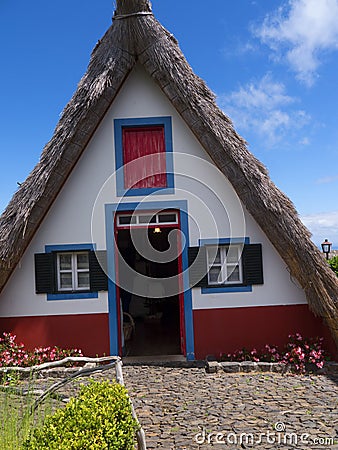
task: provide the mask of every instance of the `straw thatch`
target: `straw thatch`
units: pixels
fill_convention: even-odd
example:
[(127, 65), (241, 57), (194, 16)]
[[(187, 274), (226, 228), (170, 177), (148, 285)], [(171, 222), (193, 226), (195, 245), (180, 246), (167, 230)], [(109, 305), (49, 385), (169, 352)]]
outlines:
[(271, 181), (265, 168), (247, 149), (245, 141), (236, 133), (230, 120), (216, 105), (214, 95), (200, 78), (195, 75), (183, 55), (176, 40), (154, 17), (148, 0), (118, 0), (112, 25), (93, 51), (88, 69), (71, 100), (66, 107), (51, 139), (44, 149), (38, 164), (16, 193), (0, 219), (0, 292), (10, 276), (44, 217), (126, 78), (136, 63), (141, 64), (147, 72), (163, 91), (217, 166), (231, 182), (242, 202), (266, 234), (285, 262), (292, 277), (297, 280), (305, 291), (310, 308), (316, 314), (326, 319), (338, 345), (338, 281), (319, 251), (310, 239), (310, 234), (299, 219), (293, 204)]

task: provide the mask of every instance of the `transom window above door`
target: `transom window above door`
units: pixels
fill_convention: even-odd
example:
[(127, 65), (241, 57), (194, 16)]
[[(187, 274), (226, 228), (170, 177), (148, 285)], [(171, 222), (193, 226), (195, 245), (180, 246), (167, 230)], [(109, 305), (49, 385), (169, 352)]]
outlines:
[(174, 211), (162, 212), (154, 214), (150, 212), (134, 213), (125, 213), (117, 215), (117, 227), (144, 226), (169, 225), (178, 224), (178, 213)]

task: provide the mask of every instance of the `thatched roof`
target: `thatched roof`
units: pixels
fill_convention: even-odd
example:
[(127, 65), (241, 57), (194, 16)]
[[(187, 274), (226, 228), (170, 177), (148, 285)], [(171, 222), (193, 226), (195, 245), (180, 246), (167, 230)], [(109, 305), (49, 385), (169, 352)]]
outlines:
[(291, 276), (296, 278), (305, 291), (311, 310), (331, 323), (331, 329), (335, 327), (333, 334), (338, 344), (338, 281), (319, 251), (310, 239), (310, 234), (300, 220), (292, 203), (271, 181), (265, 168), (248, 150), (245, 142), (235, 131), (231, 121), (217, 106), (214, 95), (200, 78), (194, 73), (184, 57), (175, 38), (153, 17), (149, 0), (118, 0), (112, 26), (94, 48), (88, 69), (71, 100), (65, 108), (51, 140), (44, 148), (39, 162), (13, 197), (0, 219), (0, 292), (8, 279), (87, 144), (135, 63), (141, 64), (149, 75), (163, 91), (217, 166), (231, 182), (242, 202), (268, 237), (289, 268)]

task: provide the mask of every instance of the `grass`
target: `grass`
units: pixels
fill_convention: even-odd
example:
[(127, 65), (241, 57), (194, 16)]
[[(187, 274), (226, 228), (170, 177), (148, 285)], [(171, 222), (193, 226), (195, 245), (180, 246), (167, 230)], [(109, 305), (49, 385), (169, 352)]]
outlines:
[[(8, 387), (4, 389), (3, 384), (0, 384), (0, 450), (19, 450), (33, 428), (42, 424), (46, 416), (51, 414), (58, 408), (65, 405), (60, 401), (53, 400), (48, 397), (41, 406), (33, 413), (31, 413), (31, 407), (36, 397), (33, 394), (21, 395)], [(21, 381), (17, 381), (12, 387), (20, 388)], [(30, 381), (28, 389), (33, 387), (33, 381)]]

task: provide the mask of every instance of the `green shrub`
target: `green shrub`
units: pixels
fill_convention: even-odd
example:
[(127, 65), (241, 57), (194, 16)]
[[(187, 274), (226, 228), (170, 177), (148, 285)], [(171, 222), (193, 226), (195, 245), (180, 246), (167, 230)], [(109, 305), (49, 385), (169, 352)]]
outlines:
[(336, 274), (338, 277), (338, 256), (335, 256), (328, 261), (331, 268)]
[(33, 430), (30, 436), (21, 447), (26, 450), (102, 450), (130, 450), (134, 448), (137, 423), (132, 417), (130, 404), (125, 387), (115, 383), (90, 381), (92, 382), (87, 386), (82, 386), (80, 393), (76, 398), (72, 398), (65, 408), (57, 410), (53, 415), (47, 418), (43, 427)]

